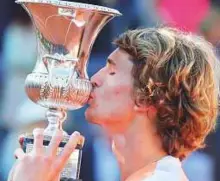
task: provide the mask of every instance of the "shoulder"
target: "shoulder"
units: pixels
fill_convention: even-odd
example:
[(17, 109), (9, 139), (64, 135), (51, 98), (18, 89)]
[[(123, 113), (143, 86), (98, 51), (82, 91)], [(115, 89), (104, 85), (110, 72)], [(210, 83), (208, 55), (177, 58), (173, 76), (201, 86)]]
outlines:
[(179, 159), (170, 156), (166, 156), (168, 157), (165, 157), (159, 161), (156, 168), (154, 172), (151, 176), (151, 177), (145, 179), (142, 181), (188, 181), (188, 180), (185, 175), (183, 171), (181, 165), (181, 161), (180, 163)]

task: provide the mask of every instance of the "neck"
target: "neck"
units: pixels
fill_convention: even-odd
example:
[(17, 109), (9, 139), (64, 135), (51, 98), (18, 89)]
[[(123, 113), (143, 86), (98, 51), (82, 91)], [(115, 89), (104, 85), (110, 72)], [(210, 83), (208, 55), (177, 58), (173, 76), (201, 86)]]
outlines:
[(150, 121), (142, 120), (144, 119), (140, 117), (135, 119), (126, 131), (122, 133), (117, 133), (112, 134), (112, 148), (118, 161), (120, 167), (121, 173), (121, 180), (124, 181), (131, 175), (144, 167), (154, 163), (159, 160), (167, 154), (163, 151), (160, 139), (157, 135), (156, 130), (152, 125), (151, 127)]

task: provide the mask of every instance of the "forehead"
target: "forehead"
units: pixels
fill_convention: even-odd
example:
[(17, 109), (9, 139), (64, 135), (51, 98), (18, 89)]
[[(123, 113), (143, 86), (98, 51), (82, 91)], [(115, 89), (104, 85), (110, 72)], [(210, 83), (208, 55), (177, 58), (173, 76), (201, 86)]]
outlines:
[(112, 52), (109, 56), (108, 59), (112, 60), (114, 62), (115, 66), (121, 69), (124, 69), (130, 71), (132, 69), (133, 65), (132, 61), (130, 60), (132, 60), (132, 56), (130, 55), (125, 51), (121, 49), (118, 48)]

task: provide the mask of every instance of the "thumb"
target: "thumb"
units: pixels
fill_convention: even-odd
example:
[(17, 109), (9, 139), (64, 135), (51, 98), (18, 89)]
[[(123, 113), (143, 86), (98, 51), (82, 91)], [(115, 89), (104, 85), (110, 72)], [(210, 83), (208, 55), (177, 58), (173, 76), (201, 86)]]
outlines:
[(17, 166), (17, 161), (16, 161), (9, 173), (9, 175), (7, 181), (13, 181), (14, 173)]

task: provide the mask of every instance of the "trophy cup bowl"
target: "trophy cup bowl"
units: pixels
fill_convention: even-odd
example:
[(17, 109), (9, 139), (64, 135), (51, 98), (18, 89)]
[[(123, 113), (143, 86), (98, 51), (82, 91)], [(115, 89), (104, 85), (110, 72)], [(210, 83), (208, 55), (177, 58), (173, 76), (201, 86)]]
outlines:
[[(34, 25), (36, 33), (38, 54), (37, 61), (33, 72), (28, 75), (25, 82), (25, 87), (27, 95), (33, 102), (42, 106), (48, 109), (46, 116), (49, 122), (48, 126), (45, 130), (44, 135), (44, 143), (45, 147), (49, 144), (51, 137), (56, 129), (62, 129), (62, 124), (66, 117), (66, 111), (79, 109), (86, 104), (90, 94), (92, 87), (87, 74), (87, 67), (88, 61), (93, 44), (98, 34), (107, 23), (116, 16), (122, 15), (116, 10), (105, 7), (88, 4), (62, 1), (58, 0), (18, 0), (15, 2), (21, 4), (30, 16)], [(66, 166), (61, 174), (61, 180), (70, 179), (75, 180), (79, 179), (79, 174), (83, 143), (81, 141), (75, 150), (72, 154)], [(33, 134), (25, 134), (22, 146), (25, 152), (31, 152), (33, 145)], [(69, 138), (67, 133), (63, 130), (64, 138), (60, 145), (58, 152), (62, 150)]]

